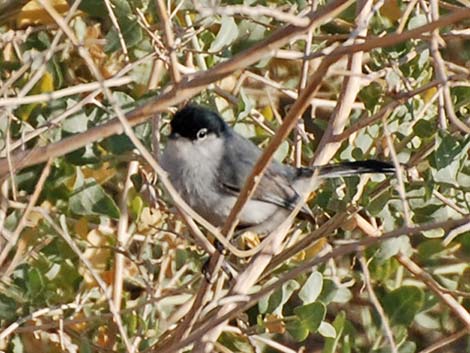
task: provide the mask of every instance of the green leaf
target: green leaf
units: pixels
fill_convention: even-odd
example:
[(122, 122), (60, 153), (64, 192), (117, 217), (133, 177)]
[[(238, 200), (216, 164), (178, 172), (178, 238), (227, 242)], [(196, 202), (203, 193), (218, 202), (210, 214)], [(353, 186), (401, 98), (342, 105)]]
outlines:
[[(440, 131), (436, 138), (437, 149), (433, 154), (433, 158), (430, 159), (431, 170), (434, 183), (439, 182), (446, 184), (460, 185), (459, 173), (462, 168), (468, 161), (468, 151), (470, 147), (470, 138), (460, 139), (456, 136)], [(466, 175), (464, 179), (469, 179)]]
[(387, 240), (382, 243), (380, 247), (380, 252), (376, 255), (380, 260), (384, 261), (394, 256), (400, 252), (408, 256), (412, 253), (412, 248), (408, 236), (400, 236), (400, 237), (392, 239)]
[(289, 152), (289, 143), (286, 141), (285, 141), (281, 143), (281, 144), (275, 152), (273, 156), (274, 158), (275, 159), (280, 162), (283, 162), (284, 160), (287, 156)]
[(300, 290), (298, 296), (302, 300), (304, 304), (308, 304), (314, 302), (318, 297), (322, 290), (323, 284), (323, 277), (321, 273), (316, 271), (311, 273), (311, 274)]
[(337, 352), (337, 346), (342, 335), (345, 327), (346, 319), (346, 315), (344, 311), (341, 311), (336, 317), (333, 323), (334, 330), (336, 335), (333, 337), (326, 337), (325, 344), (323, 351), (323, 353), (333, 353)]
[(364, 104), (367, 110), (374, 112), (382, 100), (383, 94), (383, 89), (380, 84), (376, 82), (372, 82), (371, 84), (362, 88), (358, 95), (361, 100)]
[(219, 31), (215, 39), (210, 46), (209, 51), (214, 53), (218, 52), (225, 47), (231, 45), (238, 36), (238, 28), (236, 23), (233, 17), (229, 17), (223, 16), (221, 22), (221, 26)]
[(461, 144), (460, 144), (458, 139), (447, 133), (441, 132), (437, 138), (437, 143), (438, 147), (435, 153), (435, 165), (438, 170), (442, 169), (450, 165), (454, 161), (456, 157), (462, 150)]
[(96, 17), (105, 18), (108, 16), (108, 13), (106, 5), (104, 2), (97, 1), (95, 0), (82, 0), (79, 5), (79, 9), (87, 13), (92, 16)]
[(386, 205), (390, 200), (392, 194), (391, 190), (386, 190), (386, 191), (382, 193), (377, 197), (376, 197), (365, 205), (372, 216), (376, 216), (380, 214), (384, 209)]
[(271, 309), (272, 307), (272, 313), (279, 314), (277, 315), (282, 315), (282, 312), (283, 306), (289, 299), (293, 293), (295, 291), (300, 287), (298, 283), (294, 280), (290, 280), (283, 285), (280, 291), (277, 291), (277, 295), (273, 297), (274, 300), (269, 302), (270, 306)]
[(415, 353), (416, 351), (416, 343), (409, 341), (405, 341), (399, 348), (399, 353)]
[(79, 171), (77, 174), (77, 180), (74, 187), (74, 192), (69, 200), (69, 210), (78, 215), (88, 216), (97, 215), (104, 215), (116, 219), (118, 219), (120, 215), (119, 209), (114, 201), (105, 191), (102, 186), (97, 183), (93, 178), (83, 179), (81, 172), (77, 169)]
[(423, 119), (420, 119), (413, 127), (413, 131), (418, 137), (423, 138), (428, 138), (432, 136), (436, 131), (436, 126), (431, 121)]
[(316, 332), (325, 317), (326, 313), (326, 309), (325, 305), (319, 302), (314, 302), (309, 304), (294, 308), (294, 312), (300, 320), (304, 326), (308, 328), (308, 330), (312, 333)]
[(15, 319), (16, 315), (17, 305), (18, 303), (13, 299), (3, 294), (0, 294), (0, 319), (5, 320), (11, 320)]
[(230, 351), (235, 352), (254, 353), (255, 349), (254, 348), (246, 336), (230, 332), (223, 332), (218, 340), (218, 342), (229, 349)]
[[(125, 0), (113, 0), (114, 9), (123, 39), (127, 48), (131, 48), (137, 45), (143, 38), (143, 34), (141, 26), (139, 25), (136, 17), (133, 12), (129, 2)], [(116, 29), (113, 27), (108, 33), (106, 37), (107, 42), (105, 48), (104, 47), (105, 52), (113, 52), (121, 49), (121, 45), (118, 33)]]
[(418, 245), (418, 253), (421, 258), (425, 261), (429, 260), (431, 257), (439, 253), (444, 250), (443, 242), (439, 239), (430, 239), (424, 241)]
[(446, 233), (444, 229), (442, 228), (441, 228), (430, 229), (432, 230), (423, 231), (422, 234), (427, 238), (442, 238)]
[(141, 196), (139, 195), (135, 195), (132, 199), (130, 204), (130, 208), (133, 215), (134, 219), (138, 219), (140, 216), (144, 207), (144, 202)]
[(420, 288), (412, 286), (404, 286), (386, 294), (382, 301), (384, 309), (390, 319), (391, 322), (395, 324), (399, 324), (407, 326), (411, 324), (415, 316), (422, 308), (424, 301), (424, 293)]
[(308, 337), (309, 331), (305, 324), (301, 322), (301, 321), (297, 319), (293, 319), (286, 322), (286, 328), (289, 333), (294, 339), (295, 340), (299, 342), (304, 340)]
[(84, 132), (88, 129), (88, 124), (89, 118), (86, 114), (82, 113), (79, 113), (65, 120), (62, 126), (62, 130), (64, 131), (72, 134)]
[(41, 293), (44, 289), (44, 279), (39, 269), (35, 268), (32, 268), (28, 273), (26, 284), (29, 292), (32, 297), (36, 296)]
[(330, 338), (335, 338), (336, 336), (336, 331), (333, 325), (332, 325), (327, 322), (323, 321), (321, 323), (319, 328), (318, 331), (323, 337)]
[(334, 298), (336, 295), (338, 288), (338, 287), (335, 282), (329, 279), (324, 279), (323, 281), (323, 285), (322, 290), (318, 298), (318, 300), (326, 304), (330, 303)]
[(22, 340), (19, 335), (14, 335), (12, 339), (11, 340), (11, 352), (14, 353), (25, 353), (26, 351)]
[(408, 23), (407, 28), (408, 26), (408, 30), (411, 30), (424, 25), (427, 24), (427, 20), (426, 15), (422, 14), (416, 16), (411, 18)]

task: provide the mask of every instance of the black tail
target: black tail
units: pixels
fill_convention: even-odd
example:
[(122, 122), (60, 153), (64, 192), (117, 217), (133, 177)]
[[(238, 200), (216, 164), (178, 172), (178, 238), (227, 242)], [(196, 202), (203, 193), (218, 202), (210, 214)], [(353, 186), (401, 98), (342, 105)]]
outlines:
[(390, 163), (374, 160), (367, 160), (363, 161), (347, 162), (343, 162), (336, 164), (330, 164), (317, 167), (320, 168), (319, 175), (324, 178), (330, 178), (346, 176), (350, 176), (368, 173), (394, 173), (395, 169), (394, 165)]

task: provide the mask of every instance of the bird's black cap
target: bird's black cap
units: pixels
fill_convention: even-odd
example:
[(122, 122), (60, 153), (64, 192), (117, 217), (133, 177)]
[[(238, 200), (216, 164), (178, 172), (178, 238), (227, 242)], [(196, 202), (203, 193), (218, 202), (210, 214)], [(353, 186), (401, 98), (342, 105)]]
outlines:
[(228, 127), (224, 120), (215, 112), (201, 106), (193, 104), (189, 104), (177, 112), (175, 114), (171, 122), (171, 133), (170, 137), (178, 135), (193, 140), (197, 139), (197, 132), (204, 128), (207, 129), (207, 133), (214, 133), (218, 136), (228, 131)]

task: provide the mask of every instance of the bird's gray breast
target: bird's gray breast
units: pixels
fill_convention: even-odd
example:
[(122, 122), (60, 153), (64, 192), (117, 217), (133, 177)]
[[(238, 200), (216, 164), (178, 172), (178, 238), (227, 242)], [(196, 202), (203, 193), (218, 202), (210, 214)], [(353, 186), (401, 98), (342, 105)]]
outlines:
[(187, 203), (198, 213), (213, 224), (218, 226), (223, 224), (233, 204), (233, 197), (226, 198), (220, 189), (219, 176), (220, 165), (223, 155), (223, 140), (213, 137), (209, 137), (205, 140), (200, 142), (193, 142), (183, 139), (171, 140), (169, 141), (161, 158), (161, 165), (167, 172), (171, 181), (176, 189)]

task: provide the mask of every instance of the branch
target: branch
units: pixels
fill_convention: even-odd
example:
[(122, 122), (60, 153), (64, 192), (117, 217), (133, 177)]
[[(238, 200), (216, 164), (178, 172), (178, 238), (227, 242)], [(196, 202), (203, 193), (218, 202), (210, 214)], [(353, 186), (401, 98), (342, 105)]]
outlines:
[(259, 291), (253, 294), (245, 296), (245, 301), (239, 302), (233, 309), (222, 316), (215, 318), (212, 316), (205, 318), (204, 323), (202, 324), (186, 338), (178, 341), (178, 343), (170, 347), (166, 346), (163, 348), (150, 351), (157, 353), (170, 353), (175, 352), (189, 345), (202, 338), (212, 328), (232, 318), (256, 304), (262, 298), (283, 286), (283, 284), (312, 269), (313, 267), (326, 262), (331, 259), (345, 256), (378, 244), (386, 240), (398, 237), (406, 234), (410, 236), (419, 234), (424, 231), (439, 228), (443, 228), (449, 230), (466, 223), (470, 220), (470, 217), (464, 217), (459, 219), (433, 223), (412, 227), (403, 227), (383, 234), (379, 236), (366, 238), (347, 245), (337, 247), (329, 253), (323, 256), (304, 262), (296, 268), (280, 276), (277, 281), (263, 288)]
[[(147, 104), (130, 112), (126, 116), (131, 126), (135, 126), (144, 122), (155, 113), (164, 111), (169, 106), (180, 103), (204, 90), (208, 85), (252, 64), (269, 55), (273, 49), (281, 47), (300, 34), (310, 29), (289, 25), (275, 32), (272, 36), (229, 60), (215, 66), (211, 69), (183, 79), (180, 83), (170, 87), (163, 93)], [(84, 133), (70, 137), (54, 144), (16, 153), (11, 157), (16, 170), (29, 166), (45, 162), (49, 158), (54, 158), (71, 152), (95, 141), (123, 132), (122, 126), (118, 119), (113, 119), (107, 123), (91, 129)], [(355, 45), (345, 46), (336, 51), (334, 55), (338, 57), (360, 51), (368, 51), (375, 48), (391, 46), (415, 37), (423, 33), (431, 31), (437, 28), (461, 21), (470, 17), (470, 9), (461, 9), (446, 16), (441, 16), (439, 20), (400, 34), (394, 34), (377, 38), (371, 38), (366, 43)], [(343, 10), (350, 3), (338, 0), (315, 12), (311, 19), (310, 26), (319, 25), (335, 14)], [(7, 161), (0, 159), (0, 176), (4, 176), (9, 170)]]

